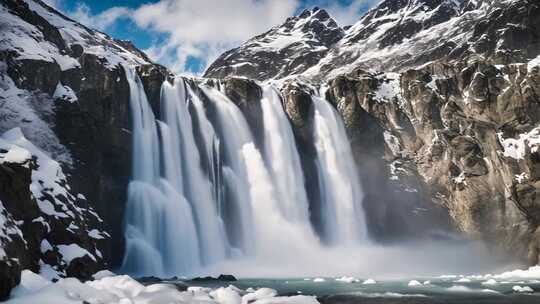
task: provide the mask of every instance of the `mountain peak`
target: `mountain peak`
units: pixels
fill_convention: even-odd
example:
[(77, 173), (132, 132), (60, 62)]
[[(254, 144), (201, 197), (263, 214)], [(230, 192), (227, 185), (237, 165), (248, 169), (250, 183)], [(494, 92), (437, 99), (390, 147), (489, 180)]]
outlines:
[(307, 8), (302, 11), (297, 17), (297, 18), (301, 19), (316, 18), (322, 20), (326, 20), (331, 18), (327, 11), (316, 6), (315, 7), (308, 9)]
[[(276, 26), (264, 33), (254, 37), (235, 49), (228, 51), (218, 58), (206, 71), (205, 77), (222, 77), (226, 75), (241, 75), (260, 80), (264, 80), (283, 77), (287, 75), (300, 73), (319, 61), (328, 50), (332, 46), (344, 36), (345, 32), (326, 11), (317, 7), (302, 11), (299, 15), (288, 18), (283, 24)], [(258, 62), (254, 62), (252, 58), (258, 58)]]

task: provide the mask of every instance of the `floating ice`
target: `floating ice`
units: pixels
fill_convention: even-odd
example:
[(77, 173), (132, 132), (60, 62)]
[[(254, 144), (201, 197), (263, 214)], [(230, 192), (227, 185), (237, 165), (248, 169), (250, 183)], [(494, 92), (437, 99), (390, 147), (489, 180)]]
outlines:
[(484, 282), (482, 282), (482, 285), (497, 285), (498, 283), (497, 281), (493, 279), (490, 279)]
[(334, 280), (347, 283), (359, 282), (357, 281), (359, 280), (353, 277), (350, 277), (344, 276), (340, 278), (337, 278)]
[(368, 279), (366, 280), (361, 284), (366, 285), (370, 285), (378, 283), (373, 279)]
[(523, 287), (519, 285), (516, 285), (512, 287), (512, 290), (517, 293), (534, 293), (534, 291), (531, 287), (527, 286), (523, 286)]

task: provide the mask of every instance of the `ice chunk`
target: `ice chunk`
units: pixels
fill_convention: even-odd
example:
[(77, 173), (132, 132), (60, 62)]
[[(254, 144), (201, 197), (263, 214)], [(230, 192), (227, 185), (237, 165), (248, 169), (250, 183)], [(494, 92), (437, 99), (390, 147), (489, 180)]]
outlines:
[(531, 287), (527, 286), (522, 286), (516, 285), (512, 287), (512, 290), (517, 293), (534, 293), (534, 291)]

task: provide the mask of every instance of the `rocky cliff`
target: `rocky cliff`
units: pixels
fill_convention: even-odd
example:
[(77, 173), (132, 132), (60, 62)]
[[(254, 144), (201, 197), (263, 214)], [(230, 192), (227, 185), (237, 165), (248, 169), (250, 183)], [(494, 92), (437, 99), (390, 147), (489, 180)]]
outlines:
[[(255, 76), (249, 71), (231, 67), (223, 58), (232, 58), (246, 66), (259, 66), (260, 58), (249, 51), (249, 40), (239, 48), (227, 52), (206, 70), (206, 75), (224, 77), (246, 76), (281, 85), (284, 105), (294, 126), (300, 144), (310, 122), (310, 95), (322, 93), (336, 108), (344, 119), (367, 194), (364, 204), (370, 218), (370, 232), (375, 238), (390, 239), (404, 235), (416, 235), (446, 223), (470, 237), (485, 240), (495, 248), (515, 258), (534, 264), (539, 263), (539, 186), (537, 173), (540, 103), (539, 70), (540, 40), (539, 5), (535, 1), (521, 0), (490, 1), (418, 0), (385, 0), (364, 15), (356, 24), (345, 30), (342, 38), (330, 45), (319, 61), (284, 75), (261, 71)], [(259, 41), (275, 38), (275, 31), (255, 37)], [(265, 61), (264, 66), (284, 66), (280, 60)], [(391, 231), (396, 222), (407, 228)]]
[(97, 270), (116, 265), (121, 258), (123, 246), (122, 227), (123, 210), (126, 199), (126, 188), (131, 172), (131, 148), (129, 90), (122, 64), (137, 65), (153, 105), (157, 108), (161, 83), (169, 74), (165, 68), (154, 64), (141, 52), (126, 41), (115, 40), (102, 33), (90, 29), (64, 16), (40, 1), (24, 1), (8, 0), (0, 2), (0, 134), (4, 133), (0, 142), (0, 193), (3, 233), (0, 238), (5, 254), (0, 254), (0, 297), (5, 296), (9, 286), (17, 283), (19, 270), (26, 268), (47, 273), (51, 276), (74, 276), (87, 280)]

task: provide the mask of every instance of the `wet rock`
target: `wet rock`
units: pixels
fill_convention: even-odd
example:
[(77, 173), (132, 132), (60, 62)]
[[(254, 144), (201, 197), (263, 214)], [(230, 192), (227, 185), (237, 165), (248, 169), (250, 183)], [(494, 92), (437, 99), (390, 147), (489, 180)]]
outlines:
[(237, 281), (237, 278), (235, 276), (228, 274), (221, 274), (220, 276), (219, 274), (218, 280), (222, 281), (226, 281), (230, 282)]
[(2, 259), (0, 262), (0, 300), (6, 300), (9, 296), (11, 289), (18, 285), (20, 283), (21, 275), (21, 270), (20, 266), (16, 260), (10, 259)]
[(262, 109), (260, 103), (262, 95), (262, 90), (254, 81), (243, 78), (228, 77), (223, 82), (224, 92), (240, 109), (244, 115), (253, 134), (258, 147), (262, 147), (264, 142), (264, 131)]
[(237, 280), (233, 275), (227, 274), (222, 274), (217, 277), (218, 278), (210, 276), (200, 277), (196, 277), (192, 279), (191, 280), (191, 281), (196, 282), (206, 282), (221, 281), (228, 282), (237, 281)]

